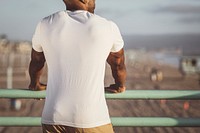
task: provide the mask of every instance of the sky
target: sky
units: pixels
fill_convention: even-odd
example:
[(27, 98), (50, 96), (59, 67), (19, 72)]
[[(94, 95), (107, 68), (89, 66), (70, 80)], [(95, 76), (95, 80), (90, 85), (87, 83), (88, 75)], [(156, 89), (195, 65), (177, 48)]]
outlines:
[[(123, 35), (146, 35), (169, 34), (200, 34), (200, 0), (96, 0), (96, 8), (95, 13), (99, 15), (115, 22), (119, 26), (120, 30)], [(18, 40), (28, 40), (30, 41), (35, 30), (37, 23), (43, 18), (57, 11), (66, 10), (62, 0), (19, 0), (21, 1), (13, 0), (1, 0), (0, 5), (0, 34), (6, 34), (9, 39)]]

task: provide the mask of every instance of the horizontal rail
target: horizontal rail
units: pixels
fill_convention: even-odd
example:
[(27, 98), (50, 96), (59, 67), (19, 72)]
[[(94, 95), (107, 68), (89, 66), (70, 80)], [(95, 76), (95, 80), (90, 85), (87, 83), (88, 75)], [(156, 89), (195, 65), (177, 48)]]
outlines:
[[(111, 117), (111, 119), (113, 126), (134, 127), (200, 127), (200, 118), (183, 118), (161, 117)], [(105, 95), (107, 99), (159, 99), (163, 99), (184, 100), (200, 100), (200, 91), (194, 90), (127, 90), (126, 92), (118, 94), (114, 94), (106, 93)], [(46, 92), (47, 91), (32, 91), (25, 89), (0, 89), (0, 98), (17, 98), (19, 99), (24, 98), (28, 99), (33, 98), (45, 98)], [(41, 118), (39, 117), (0, 117), (0, 126), (41, 126)]]
[[(107, 99), (146, 99), (162, 99), (181, 100), (200, 100), (200, 91), (196, 90), (127, 90), (126, 92), (118, 94), (114, 94), (106, 93), (105, 95)], [(0, 98), (16, 98), (20, 99), (25, 98), (25, 99), (36, 98), (45, 98), (46, 92), (47, 91), (32, 91), (25, 89), (0, 89)]]
[[(199, 127), (200, 125), (200, 118), (180, 118), (162, 117), (112, 117), (111, 120), (113, 126), (118, 127)], [(0, 126), (41, 126), (41, 118), (39, 117), (0, 117)]]
[(113, 117), (111, 119), (113, 126), (130, 127), (199, 127), (200, 125), (200, 118), (181, 118), (163, 117)]

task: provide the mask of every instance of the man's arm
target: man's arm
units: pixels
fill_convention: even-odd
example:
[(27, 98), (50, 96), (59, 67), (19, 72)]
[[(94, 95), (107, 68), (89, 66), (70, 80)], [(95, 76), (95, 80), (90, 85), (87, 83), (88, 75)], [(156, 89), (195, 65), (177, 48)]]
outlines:
[(33, 49), (32, 50), (31, 55), (31, 59), (29, 67), (29, 73), (31, 82), (30, 80), (30, 82), (29, 89), (32, 90), (44, 90), (46, 89), (46, 85), (42, 84), (41, 84), (39, 80), (42, 73), (43, 68), (45, 63), (45, 59), (44, 54), (43, 52), (38, 52)]
[(113, 93), (120, 93), (125, 91), (126, 87), (125, 88), (126, 74), (126, 67), (124, 61), (125, 63), (124, 50), (125, 49), (122, 49), (118, 52), (114, 52), (116, 53), (111, 52), (108, 57), (107, 60), (108, 64), (111, 66), (112, 74), (112, 75), (115, 81), (115, 84), (110, 85), (110, 86), (105, 88), (106, 90), (107, 91)]

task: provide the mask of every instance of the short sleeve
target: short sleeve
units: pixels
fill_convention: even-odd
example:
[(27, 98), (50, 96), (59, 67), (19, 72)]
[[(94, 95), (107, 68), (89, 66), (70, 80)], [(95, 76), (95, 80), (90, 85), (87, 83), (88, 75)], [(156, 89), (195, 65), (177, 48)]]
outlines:
[(113, 41), (113, 45), (111, 49), (111, 52), (116, 52), (120, 51), (123, 47), (124, 46), (124, 42), (121, 35), (120, 31), (118, 27), (115, 23), (111, 22), (112, 28)]
[(41, 30), (41, 22), (39, 22), (37, 26), (34, 34), (32, 40), (32, 47), (35, 51), (39, 52), (43, 52), (43, 50), (41, 44), (42, 44), (41, 37), (41, 32), (40, 34)]

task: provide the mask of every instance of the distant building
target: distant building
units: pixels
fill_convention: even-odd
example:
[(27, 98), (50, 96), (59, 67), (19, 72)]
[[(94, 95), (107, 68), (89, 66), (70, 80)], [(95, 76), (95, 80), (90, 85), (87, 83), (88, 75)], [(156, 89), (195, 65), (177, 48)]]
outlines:
[(8, 53), (10, 51), (10, 47), (8, 47), (9, 42), (10, 44), (9, 40), (8, 40), (5, 38), (0, 38), (0, 54), (4, 53)]
[(1, 38), (1, 35), (0, 37), (0, 54), (8, 54), (12, 52), (17, 52), (22, 54), (26, 54), (31, 52), (32, 46), (31, 47), (31, 42), (27, 41), (11, 41), (5, 38)]
[(191, 56), (182, 56), (180, 60), (180, 69), (183, 74), (187, 74), (200, 73), (200, 55), (195, 55)]
[(31, 43), (27, 41), (23, 41), (19, 42), (16, 46), (16, 51), (22, 53), (30, 53), (31, 51), (31, 47), (32, 49), (31, 44)]

